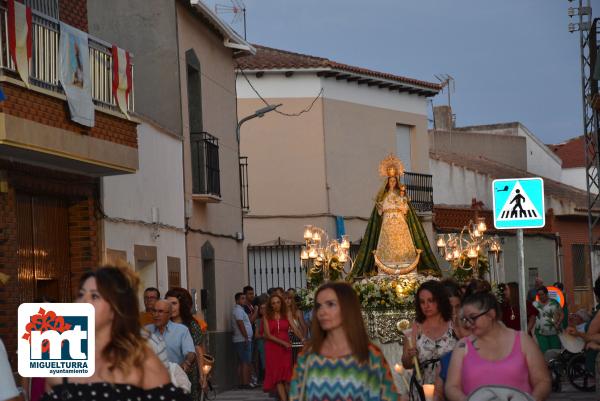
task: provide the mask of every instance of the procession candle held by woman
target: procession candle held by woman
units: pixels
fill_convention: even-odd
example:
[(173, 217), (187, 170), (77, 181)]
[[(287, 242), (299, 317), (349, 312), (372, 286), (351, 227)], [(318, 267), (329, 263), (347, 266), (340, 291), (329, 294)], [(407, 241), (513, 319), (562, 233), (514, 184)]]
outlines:
[(423, 389), (426, 401), (433, 401), (434, 399), (435, 386), (432, 384), (424, 384), (423, 387)]
[(418, 380), (425, 384), (431, 384), (435, 383), (437, 369), (440, 364), (440, 358), (446, 353), (452, 350), (457, 341), (452, 320), (452, 310), (446, 290), (440, 282), (435, 280), (423, 282), (417, 291), (415, 298), (416, 317), (413, 326), (404, 343), (402, 362), (406, 369), (414, 368)]

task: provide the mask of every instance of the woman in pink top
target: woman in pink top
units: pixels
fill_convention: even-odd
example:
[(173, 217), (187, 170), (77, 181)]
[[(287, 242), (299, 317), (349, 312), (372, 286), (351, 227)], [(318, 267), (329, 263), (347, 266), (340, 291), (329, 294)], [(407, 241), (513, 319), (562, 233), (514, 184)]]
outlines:
[(446, 396), (450, 401), (465, 401), (472, 392), (482, 386), (499, 385), (516, 388), (533, 396), (536, 401), (544, 401), (550, 393), (550, 378), (545, 361), (538, 347), (527, 334), (507, 328), (501, 321), (501, 312), (495, 296), (487, 291), (467, 297), (462, 304), (462, 323), (472, 330), (472, 335), (461, 340), (453, 352), (445, 388)]

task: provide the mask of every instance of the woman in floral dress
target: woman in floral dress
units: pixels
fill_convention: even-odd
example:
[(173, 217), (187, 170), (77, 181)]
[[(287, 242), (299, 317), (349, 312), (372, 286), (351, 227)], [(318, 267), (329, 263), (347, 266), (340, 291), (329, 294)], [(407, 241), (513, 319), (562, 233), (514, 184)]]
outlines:
[(423, 283), (417, 291), (415, 298), (416, 320), (404, 344), (402, 362), (405, 368), (410, 369), (414, 368), (413, 357), (417, 356), (421, 369), (423, 384), (434, 384), (440, 358), (448, 352), (452, 351), (457, 341), (452, 321), (452, 310), (447, 293), (440, 282), (432, 280)]

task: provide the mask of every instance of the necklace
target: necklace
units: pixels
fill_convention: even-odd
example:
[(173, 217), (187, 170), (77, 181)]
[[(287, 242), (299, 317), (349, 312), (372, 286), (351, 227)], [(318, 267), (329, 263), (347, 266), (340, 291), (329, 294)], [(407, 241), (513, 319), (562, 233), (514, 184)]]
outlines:
[(516, 315), (515, 314), (512, 306), (509, 308), (511, 309), (511, 313), (510, 320), (514, 320), (516, 319)]

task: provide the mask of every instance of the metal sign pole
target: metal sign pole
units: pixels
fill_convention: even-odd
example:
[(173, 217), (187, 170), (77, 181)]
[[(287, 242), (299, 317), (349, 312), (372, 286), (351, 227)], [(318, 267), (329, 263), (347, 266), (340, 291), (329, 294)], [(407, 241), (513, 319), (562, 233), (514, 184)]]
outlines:
[(526, 300), (527, 296), (526, 281), (525, 273), (524, 252), (524, 246), (523, 229), (517, 229), (517, 249), (518, 263), (519, 279), (520, 283), (519, 287), (520, 311), (520, 320), (521, 330), (525, 332), (527, 331), (527, 323)]

